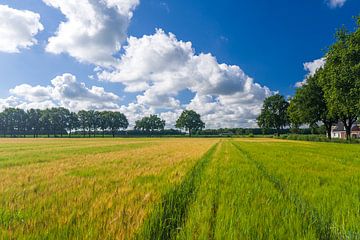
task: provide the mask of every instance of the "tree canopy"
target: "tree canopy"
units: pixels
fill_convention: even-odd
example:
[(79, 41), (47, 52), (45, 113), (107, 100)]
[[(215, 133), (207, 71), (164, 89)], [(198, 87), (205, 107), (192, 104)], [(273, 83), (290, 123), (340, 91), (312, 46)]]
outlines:
[(278, 94), (265, 98), (264, 102), (263, 107), (259, 116), (257, 119), (258, 124), (261, 128), (268, 129), (272, 129), (270, 128), (276, 129), (278, 135), (280, 134), (280, 130), (282, 129), (289, 124), (288, 116), (287, 114), (287, 110), (289, 106), (289, 104), (282, 95)]
[(339, 30), (336, 35), (337, 41), (330, 47), (326, 57), (325, 71), (324, 72), (325, 77), (323, 78), (322, 85), (329, 110), (333, 115), (337, 115), (344, 125), (345, 126), (347, 138), (349, 139), (351, 134), (351, 128), (358, 118), (360, 114), (360, 28), (360, 18), (358, 21), (358, 28), (355, 32), (351, 33), (344, 29)]
[(302, 124), (308, 124), (312, 127), (317, 126), (317, 122), (322, 122), (325, 127), (327, 132), (328, 138), (331, 138), (331, 128), (333, 124), (337, 123), (337, 116), (333, 113), (330, 112), (325, 98), (325, 94), (321, 84), (322, 80), (325, 76), (324, 69), (320, 69), (312, 76), (308, 76), (306, 83), (301, 87), (297, 89), (295, 96), (291, 99), (290, 104), (288, 111), (290, 122), (297, 127)]
[(138, 130), (149, 132), (151, 132), (151, 133), (158, 130), (164, 130), (165, 126), (165, 120), (163, 120), (156, 115), (151, 115), (147, 117), (143, 117), (142, 119), (135, 122), (135, 129)]
[(201, 119), (200, 115), (194, 111), (192, 110), (186, 110), (182, 112), (180, 116), (177, 120), (176, 123), (176, 127), (180, 129), (184, 129), (189, 132), (189, 136), (191, 136), (192, 135), (194, 131), (203, 130), (201, 129), (205, 128), (205, 124)]
[(121, 113), (108, 111), (100, 112), (91, 110), (87, 111), (83, 110), (76, 113), (64, 108), (54, 108), (42, 110), (36, 109), (30, 109), (26, 111), (15, 108), (8, 108), (1, 112), (0, 113), (0, 133), (5, 136), (7, 135), (14, 136), (25, 135), (32, 134), (35, 138), (40, 134), (51, 135), (55, 136), (60, 135), (60, 136), (72, 134), (73, 130), (81, 129), (84, 136), (86, 133), (90, 136), (91, 134), (95, 135), (98, 130), (101, 129), (103, 133), (106, 131), (110, 132), (113, 136), (121, 129), (127, 129), (129, 124), (125, 115)]
[[(318, 122), (322, 122), (326, 129), (328, 137), (331, 138), (331, 127), (340, 120), (344, 125), (347, 139), (351, 139), (351, 130), (354, 123), (359, 119), (360, 113), (360, 17), (359, 17), (356, 31), (350, 32), (343, 28), (336, 32), (336, 42), (329, 47), (328, 51), (325, 55), (325, 64), (313, 75), (308, 77), (307, 81), (302, 87), (298, 88), (294, 97), (292, 98), (288, 113), (292, 126), (296, 127), (302, 124), (316, 125)], [(262, 115), (258, 122), (267, 127), (265, 123), (266, 116)]]

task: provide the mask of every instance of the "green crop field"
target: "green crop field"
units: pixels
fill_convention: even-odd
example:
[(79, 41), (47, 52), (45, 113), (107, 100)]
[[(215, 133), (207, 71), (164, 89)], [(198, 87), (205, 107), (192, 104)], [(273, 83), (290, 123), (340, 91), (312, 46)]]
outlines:
[(318, 143), (269, 139), (170, 139), (145, 138), (135, 139), (0, 139), (0, 239), (360, 239), (360, 145), (352, 144)]

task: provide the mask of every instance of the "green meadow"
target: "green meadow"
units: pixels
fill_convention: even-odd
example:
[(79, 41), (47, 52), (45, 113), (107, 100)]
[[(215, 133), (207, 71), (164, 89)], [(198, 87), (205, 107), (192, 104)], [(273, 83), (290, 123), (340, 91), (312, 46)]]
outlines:
[(0, 239), (360, 239), (360, 144), (321, 143), (266, 139), (223, 139), (151, 138), (129, 139), (0, 139)]

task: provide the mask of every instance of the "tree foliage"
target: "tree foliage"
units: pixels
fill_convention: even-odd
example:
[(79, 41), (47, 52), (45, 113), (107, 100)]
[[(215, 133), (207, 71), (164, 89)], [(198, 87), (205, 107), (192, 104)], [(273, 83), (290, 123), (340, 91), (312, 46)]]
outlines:
[(336, 41), (329, 49), (325, 56), (326, 62), (324, 66), (316, 72), (314, 76), (309, 77), (306, 84), (298, 89), (289, 107), (289, 115), (292, 125), (297, 125), (305, 123), (313, 125), (321, 120), (326, 129), (329, 139), (331, 136), (331, 126), (339, 120), (344, 124), (346, 132), (347, 139), (351, 139), (351, 130), (353, 125), (360, 116), (360, 22), (360, 18), (358, 18), (358, 26), (356, 32), (350, 32), (343, 28), (336, 32)]
[(177, 119), (176, 123), (176, 127), (180, 129), (184, 129), (189, 132), (189, 136), (191, 136), (194, 131), (203, 130), (201, 129), (205, 128), (205, 124), (201, 119), (200, 115), (194, 111), (192, 110), (185, 110), (185, 112), (184, 110), (178, 119)]
[(282, 129), (289, 124), (288, 116), (287, 114), (287, 110), (289, 106), (289, 104), (282, 95), (278, 94), (276, 94), (265, 99), (261, 113), (257, 119), (258, 124), (261, 128), (268, 129), (276, 129), (276, 131), (278, 135), (280, 134), (280, 130)]
[(325, 94), (321, 84), (325, 80), (321, 79), (327, 76), (324, 73), (325, 69), (321, 69), (316, 72), (314, 76), (308, 77), (306, 84), (301, 87), (297, 89), (295, 96), (291, 99), (290, 104), (288, 111), (289, 119), (292, 125), (296, 127), (300, 126), (302, 124), (307, 124), (312, 127), (317, 127), (318, 122), (322, 122), (325, 126), (328, 138), (331, 138), (331, 128), (333, 124), (337, 122), (337, 116), (333, 113), (330, 112), (325, 98)]
[(360, 114), (360, 28), (359, 30), (360, 23), (360, 19), (358, 22), (358, 28), (355, 32), (351, 33), (343, 29), (339, 30), (336, 35), (337, 40), (330, 48), (326, 56), (325, 74), (326, 78), (323, 78), (322, 85), (325, 93), (325, 97), (330, 111), (333, 115), (337, 115), (344, 125), (346, 130), (346, 134), (348, 139), (350, 138), (352, 125), (355, 123)]
[(165, 126), (165, 120), (163, 120), (156, 115), (151, 115), (147, 117), (143, 117), (142, 119), (135, 122), (135, 129), (138, 130), (149, 132), (151, 132), (151, 133), (158, 130), (164, 130)]
[(84, 135), (95, 135), (100, 128), (103, 132), (108, 131), (114, 136), (118, 130), (128, 128), (129, 123), (125, 115), (118, 112), (111, 112), (109, 111), (99, 112), (91, 110), (87, 111), (83, 110), (76, 113), (60, 107), (42, 110), (36, 109), (30, 109), (25, 112), (23, 109), (9, 108), (0, 113), (0, 131), (3, 136), (9, 135), (12, 136), (27, 135), (31, 134), (35, 137), (39, 136), (40, 134), (49, 136), (51, 135), (56, 136), (71, 135), (73, 131), (81, 129)]

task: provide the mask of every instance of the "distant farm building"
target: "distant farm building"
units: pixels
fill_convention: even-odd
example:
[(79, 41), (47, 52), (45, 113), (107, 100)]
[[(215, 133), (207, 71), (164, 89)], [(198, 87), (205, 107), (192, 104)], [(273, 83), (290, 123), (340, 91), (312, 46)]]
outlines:
[[(338, 124), (332, 127), (332, 133), (331, 131), (332, 138), (337, 138), (346, 139), (346, 131), (343, 123), (339, 122)], [(358, 123), (353, 124), (351, 133), (351, 137), (354, 138), (360, 138), (360, 122), (356, 122)]]

